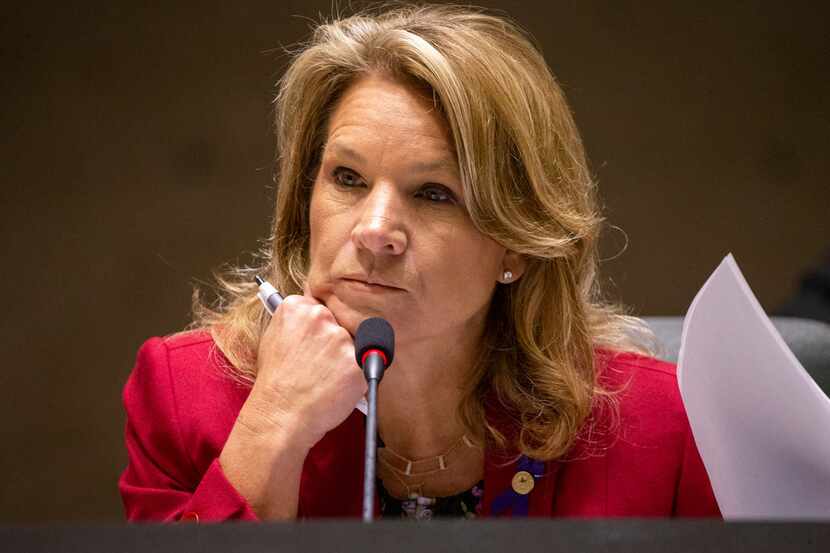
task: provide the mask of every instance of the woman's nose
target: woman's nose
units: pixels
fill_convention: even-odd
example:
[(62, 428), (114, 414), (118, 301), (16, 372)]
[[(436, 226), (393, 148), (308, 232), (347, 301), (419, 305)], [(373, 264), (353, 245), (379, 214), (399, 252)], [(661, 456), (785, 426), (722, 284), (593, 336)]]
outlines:
[(375, 255), (379, 256), (388, 255), (400, 255), (406, 250), (408, 239), (404, 224), (404, 207), (398, 199), (396, 190), (381, 186), (375, 186), (363, 202), (363, 210), (359, 220), (352, 232), (352, 240), (360, 247), (368, 250)]

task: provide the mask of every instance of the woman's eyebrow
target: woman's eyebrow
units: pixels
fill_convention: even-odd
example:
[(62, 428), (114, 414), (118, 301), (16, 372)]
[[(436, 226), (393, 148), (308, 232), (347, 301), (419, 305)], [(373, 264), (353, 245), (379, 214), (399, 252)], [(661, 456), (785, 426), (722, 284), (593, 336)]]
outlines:
[(333, 143), (328, 143), (324, 146), (326, 151), (330, 151), (334, 154), (340, 157), (350, 158), (362, 164), (367, 164), (367, 159), (355, 150), (345, 145), (335, 142)]
[[(439, 158), (431, 161), (416, 161), (411, 164), (412, 171), (418, 173), (425, 173), (440, 170), (444, 170), (455, 174), (459, 173), (457, 161), (453, 157), (443, 156)], [(364, 165), (368, 163), (366, 158), (357, 151), (350, 147), (341, 143), (334, 142), (325, 144), (325, 149), (337, 156), (352, 159), (357, 162)]]
[(432, 172), (432, 171), (441, 170), (447, 171), (453, 174), (458, 174), (459, 171), (457, 162), (451, 158), (443, 157), (434, 161), (424, 162), (416, 162), (412, 164), (413, 171), (421, 173)]

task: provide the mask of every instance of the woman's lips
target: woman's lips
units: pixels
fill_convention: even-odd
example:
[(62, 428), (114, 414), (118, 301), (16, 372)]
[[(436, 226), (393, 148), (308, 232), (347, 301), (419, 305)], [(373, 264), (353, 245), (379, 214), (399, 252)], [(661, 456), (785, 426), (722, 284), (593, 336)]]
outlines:
[(344, 277), (339, 280), (351, 288), (371, 292), (404, 292), (405, 290), (401, 288), (384, 284), (373, 282), (369, 282), (360, 279), (348, 277)]

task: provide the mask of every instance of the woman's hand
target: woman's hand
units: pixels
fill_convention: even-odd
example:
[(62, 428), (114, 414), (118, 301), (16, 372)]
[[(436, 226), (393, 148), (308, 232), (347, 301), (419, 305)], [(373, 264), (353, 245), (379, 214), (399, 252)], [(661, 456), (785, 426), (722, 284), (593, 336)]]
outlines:
[(329, 309), (309, 295), (299, 296), (294, 295), (286, 298), (271, 320), (260, 341), (258, 357), (258, 373), (249, 401), (251, 409), (246, 409), (246, 422), (256, 431), (269, 432), (276, 429), (292, 431), (301, 428), (300, 441), (311, 447), (327, 432), (342, 423), (354, 409), (357, 402), (368, 391), (365, 377), (356, 363), (353, 339), (347, 331), (339, 325)]
[(274, 314), (260, 340), (255, 384), (238, 417), (220, 457), (220, 463), (228, 479), (262, 519), (292, 518), (296, 516), (300, 476), (307, 453), (327, 432), (340, 424), (347, 418), (367, 389), (366, 381), (355, 360), (353, 340), (348, 332), (339, 325), (329, 309), (309, 295), (287, 297)]

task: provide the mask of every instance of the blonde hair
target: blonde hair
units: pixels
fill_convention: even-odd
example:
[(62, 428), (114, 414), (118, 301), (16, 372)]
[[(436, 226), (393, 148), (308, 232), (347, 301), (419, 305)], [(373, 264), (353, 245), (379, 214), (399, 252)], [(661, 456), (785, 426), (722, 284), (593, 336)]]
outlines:
[(431, 92), (453, 136), (470, 218), (481, 232), (528, 259), (525, 272), (516, 283), (498, 286), (492, 299), (482, 351), (459, 412), (464, 423), (503, 444), (507, 438), (485, 415), (485, 405), (493, 400), (520, 430), (511, 439), (520, 452), (537, 459), (554, 459), (568, 452), (599, 399), (610, 397), (598, 380), (597, 349), (648, 351), (644, 325), (601, 299), (597, 278), (597, 244), (602, 222), (597, 206), (596, 189), (579, 135), (562, 92), (533, 40), (509, 19), (476, 8), (442, 5), (400, 5), (366, 11), (316, 26), (310, 41), (297, 52), (280, 82), (275, 102), (278, 157), (276, 210), (272, 234), (254, 267), (233, 268), (220, 277), (221, 299), (211, 308), (194, 293), (194, 327), (208, 328), (239, 378), (255, 380), (257, 343), (267, 320), (257, 300), (253, 274), (264, 274), (284, 293), (301, 293), (308, 265), (310, 193), (325, 138), (327, 120), (342, 93), (358, 76), (380, 71)]

